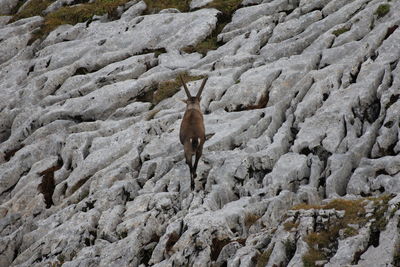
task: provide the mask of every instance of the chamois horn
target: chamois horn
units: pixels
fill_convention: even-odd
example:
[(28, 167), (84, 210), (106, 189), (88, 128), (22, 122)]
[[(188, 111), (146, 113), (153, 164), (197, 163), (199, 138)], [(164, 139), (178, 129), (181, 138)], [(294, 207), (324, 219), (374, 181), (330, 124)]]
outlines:
[(198, 98), (200, 98), (201, 95), (204, 87), (208, 79), (208, 78), (207, 76), (204, 80), (203, 78), (203, 81), (196, 96)]
[(191, 98), (191, 95), (186, 85), (186, 84), (183, 79), (182, 75), (180, 74), (179, 76), (182, 84), (186, 93), (187, 97), (190, 98)]

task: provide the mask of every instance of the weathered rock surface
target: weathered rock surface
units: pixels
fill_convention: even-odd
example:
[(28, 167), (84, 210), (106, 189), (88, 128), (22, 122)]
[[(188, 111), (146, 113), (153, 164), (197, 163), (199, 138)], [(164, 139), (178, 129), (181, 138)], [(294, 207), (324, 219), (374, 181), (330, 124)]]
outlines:
[[(313, 263), (330, 266), (400, 266), (400, 123), (400, 1), (368, 0), (288, 0), (245, 0), (219, 35), (220, 47), (203, 55), (196, 52), (186, 54), (184, 47), (195, 46), (212, 33), (218, 22), (219, 10), (200, 7), (212, 1), (191, 1), (193, 12), (184, 13), (166, 9), (158, 14), (144, 15), (146, 1), (131, 1), (116, 20), (96, 19), (91, 22), (59, 26), (44, 39), (30, 42), (34, 32), (44, 21), (38, 16), (7, 24), (10, 17), (0, 18), (0, 266), (146, 266), (302, 266), (312, 250), (318, 254)], [(190, 178), (178, 136), (184, 105), (175, 99), (185, 97), (182, 91), (154, 106), (142, 99), (160, 83), (173, 78), (185, 71), (192, 75), (208, 75), (209, 79), (201, 98), (208, 139), (199, 165), (195, 191), (190, 190)], [(366, 220), (346, 227), (325, 246), (311, 245), (310, 235), (322, 231), (328, 232), (346, 219), (345, 210), (311, 206), (290, 210), (297, 204), (326, 205), (332, 198), (344, 197), (349, 202), (363, 199)], [(49, 7), (46, 13), (75, 2), (59, 0)], [(381, 4), (390, 4), (390, 11), (381, 17), (376, 12)], [(12, 9), (16, 1), (1, 1), (0, 9)], [(196, 90), (200, 81), (187, 83), (191, 90)], [(378, 200), (390, 193), (389, 203)]]

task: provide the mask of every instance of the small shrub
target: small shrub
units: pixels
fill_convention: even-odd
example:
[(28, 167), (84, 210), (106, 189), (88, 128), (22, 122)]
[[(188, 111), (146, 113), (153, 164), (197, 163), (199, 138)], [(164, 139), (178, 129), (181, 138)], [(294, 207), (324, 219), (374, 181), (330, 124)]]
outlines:
[(376, 15), (377, 13), (378, 18), (384, 17), (390, 10), (390, 5), (388, 4), (381, 4), (377, 9), (375, 13)]

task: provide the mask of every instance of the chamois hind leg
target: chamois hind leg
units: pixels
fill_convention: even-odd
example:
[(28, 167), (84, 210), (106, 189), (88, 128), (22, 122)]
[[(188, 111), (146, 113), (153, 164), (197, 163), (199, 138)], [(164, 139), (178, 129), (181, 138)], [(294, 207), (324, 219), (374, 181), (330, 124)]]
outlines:
[(202, 148), (203, 150), (202, 146), (199, 146), (196, 152), (196, 156), (194, 165), (193, 170), (194, 168), (194, 178), (198, 177), (197, 176), (197, 172), (196, 174), (198, 163), (198, 162), (202, 154)]
[(192, 154), (190, 153), (185, 153), (186, 163), (188, 165), (190, 172), (190, 179), (191, 187), (193, 190), (193, 173), (192, 158)]

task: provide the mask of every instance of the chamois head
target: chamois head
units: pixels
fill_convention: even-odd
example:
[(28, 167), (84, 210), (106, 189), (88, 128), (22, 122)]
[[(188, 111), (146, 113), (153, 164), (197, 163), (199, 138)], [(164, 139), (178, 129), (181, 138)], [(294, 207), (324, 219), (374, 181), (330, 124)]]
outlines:
[[(187, 96), (187, 100), (184, 100), (187, 106), (181, 123), (180, 134), (180, 141), (184, 148), (184, 152), (186, 160), (190, 170), (191, 178), (191, 185), (192, 191), (194, 188), (194, 180), (197, 176), (196, 171), (199, 160), (202, 154), (203, 145), (205, 141), (205, 130), (202, 113), (200, 107), (201, 94), (205, 85), (207, 81), (207, 78), (204, 79), (202, 83), (196, 96), (191, 96), (191, 95), (181, 75), (180, 78), (181, 81)], [(192, 166), (192, 158), (195, 154), (195, 162)]]
[(183, 100), (187, 105), (186, 109), (198, 109), (200, 112), (200, 107), (201, 95), (204, 87), (208, 79), (208, 77), (205, 78), (202, 83), (200, 87), (196, 96), (191, 96), (191, 95), (181, 75), (180, 74), (180, 79), (183, 86), (186, 94), (187, 96), (187, 100)]

